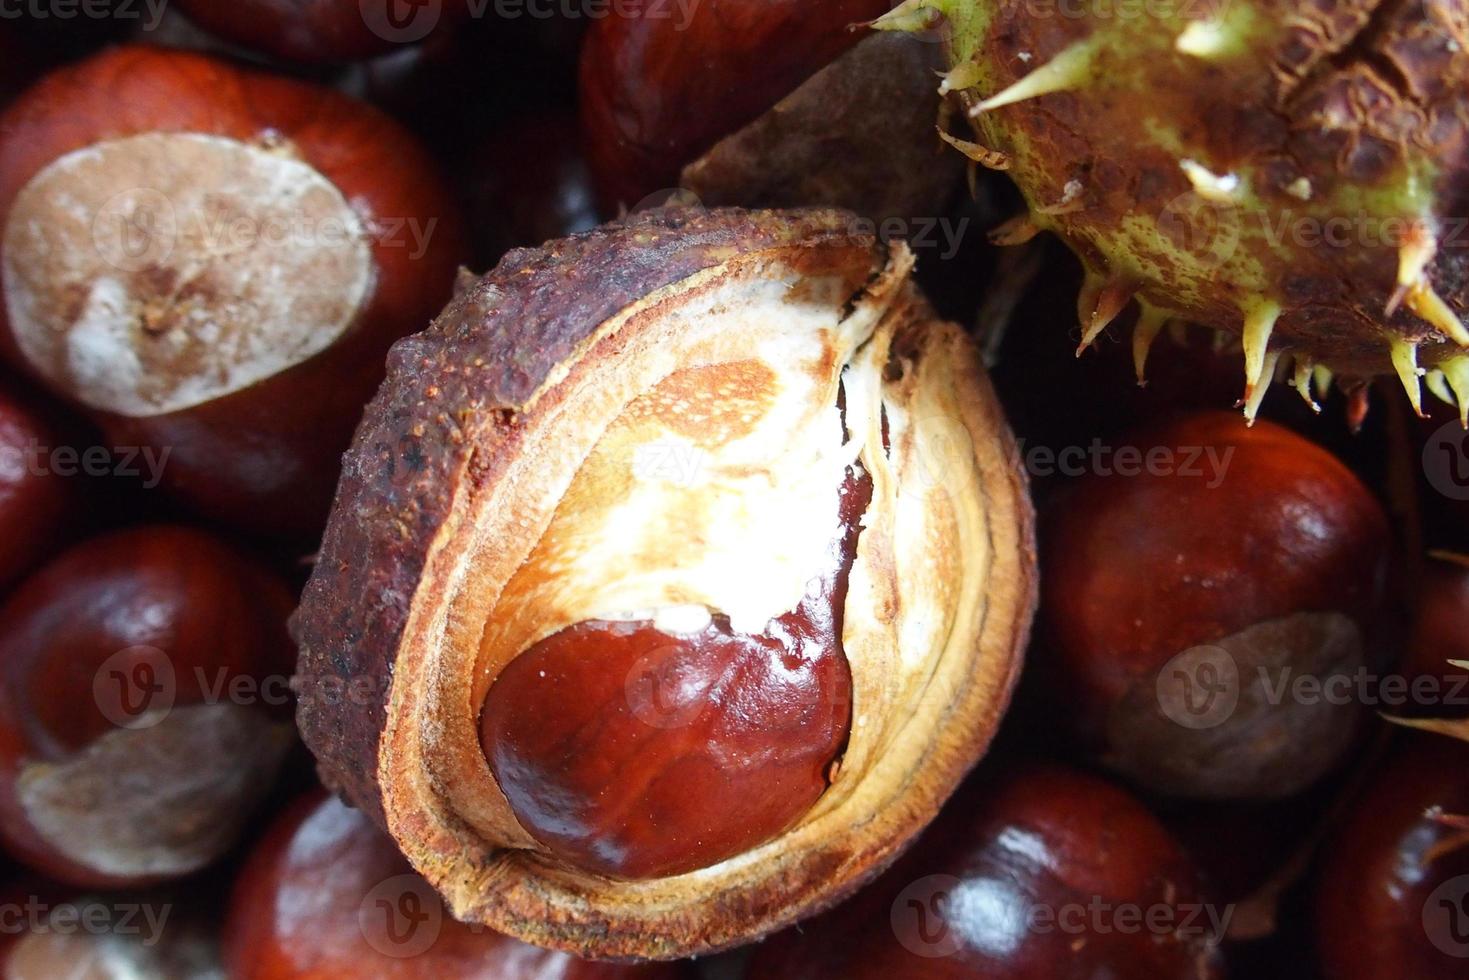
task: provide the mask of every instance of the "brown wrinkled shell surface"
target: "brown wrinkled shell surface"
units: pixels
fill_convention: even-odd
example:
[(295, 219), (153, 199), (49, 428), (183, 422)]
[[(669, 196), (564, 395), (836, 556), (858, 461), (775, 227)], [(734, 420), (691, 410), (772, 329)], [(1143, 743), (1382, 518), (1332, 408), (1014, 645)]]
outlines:
[[(323, 550), (297, 616), (299, 724), (327, 783), (383, 824), (456, 915), (544, 946), (600, 958), (679, 958), (751, 941), (830, 905), (885, 867), (930, 819), (984, 750), (1009, 699), (1033, 609), (1035, 581), (1032, 515), (1015, 447), (968, 337), (934, 317), (906, 279), (912, 263), (901, 246), (890, 255), (840, 211), (751, 212), (659, 211), (508, 257), (493, 273), (465, 289), (428, 331), (393, 348), (387, 383), (370, 406), (348, 458)], [(687, 335), (734, 361), (754, 356), (740, 330), (703, 324), (771, 300), (784, 315), (762, 342), (822, 334), (808, 325), (827, 316), (840, 331), (866, 323), (871, 341), (817, 359), (817, 390), (834, 412), (837, 378), (844, 377), (849, 425), (868, 391), (892, 430), (889, 450), (871, 410), (864, 455), (884, 503), (869, 509), (853, 573), (843, 640), (855, 685), (853, 734), (838, 776), (810, 814), (777, 839), (713, 867), (673, 878), (630, 882), (595, 877), (558, 863), (516, 824), (477, 745), (477, 711), (496, 670), (556, 622), (532, 623), (496, 654), (489, 638), (526, 618), (524, 608), (498, 609), (499, 594), (517, 587), (566, 485), (598, 441), (599, 411), (621, 412), (662, 371), (679, 370)], [(953, 484), (940, 471), (931, 490), (901, 480), (937, 424), (962, 443)], [(564, 592), (555, 573), (540, 584)]]

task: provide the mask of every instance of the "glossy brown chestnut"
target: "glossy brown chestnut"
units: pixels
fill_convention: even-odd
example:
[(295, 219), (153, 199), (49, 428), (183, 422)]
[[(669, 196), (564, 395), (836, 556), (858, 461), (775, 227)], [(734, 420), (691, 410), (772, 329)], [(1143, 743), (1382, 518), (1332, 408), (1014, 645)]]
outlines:
[(677, 188), (681, 169), (724, 137), (751, 122), (862, 37), (852, 26), (875, 18), (889, 10), (888, 0), (709, 0), (683, 9), (671, 4), (638, 2), (636, 16), (612, 16), (596, 21), (585, 38), (580, 69), (581, 110), (588, 157), (598, 187), (608, 208), (636, 205), (652, 192)]
[[(1030, 612), (1031, 563), (1028, 499), (1004, 425), (968, 336), (934, 314), (911, 280), (913, 253), (858, 230), (850, 212), (664, 209), (508, 256), (493, 273), (465, 287), (428, 331), (394, 348), (387, 383), (365, 415), (296, 624), (303, 735), (327, 782), (379, 821), (457, 916), (540, 945), (598, 958), (674, 959), (750, 942), (838, 900), (883, 868), (923, 828), (986, 748), (1007, 702)], [(368, 681), (375, 696), (355, 703), (315, 696), (318, 686)]]
[(77, 514), (78, 490), (50, 464), (53, 451), (63, 445), (54, 429), (35, 412), (0, 387), (0, 594), (14, 584), (18, 577), (64, 545), (69, 523)]
[(179, 6), (198, 25), (226, 40), (285, 60), (312, 63), (353, 61), (380, 55), (402, 45), (419, 42), (452, 17), (463, 15), (469, 9), (463, 0), (397, 5), (391, 0), (180, 0)]
[(208, 535), (181, 527), (151, 526), (112, 533), (70, 549), (23, 583), (0, 609), (0, 837), (14, 854), (44, 874), (85, 887), (130, 886), (177, 877), (204, 867), (228, 848), (270, 785), (290, 742), (288, 671), (292, 650), (285, 628), (292, 594), (275, 576)]
[(1408, 691), (1402, 702), (1386, 705), (1393, 713), (1411, 716), (1458, 717), (1469, 715), (1469, 671), (1452, 662), (1469, 661), (1469, 557), (1443, 557), (1429, 561), (1413, 595), (1413, 620), (1401, 665)]
[(850, 903), (764, 944), (756, 954), (747, 976), (785, 980), (1083, 980), (1202, 980), (1224, 976), (1218, 945), (1230, 909), (1208, 902), (1192, 859), (1148, 810), (1125, 792), (1096, 777), (1050, 765), (1033, 765), (985, 777), (966, 787), (907, 857)]
[(447, 297), (460, 250), (457, 216), (430, 162), (406, 133), (382, 114), (333, 92), (183, 52), (125, 46), (48, 76), (0, 118), (0, 257), (5, 306), (0, 347), (13, 361), (92, 414), (114, 443), (170, 449), (164, 485), (204, 514), (274, 535), (313, 536), (329, 502), (339, 455), (382, 372), (382, 358), (391, 341), (422, 326)]
[(778, 835), (807, 812), (827, 788), (830, 770), (847, 739), (851, 714), (851, 673), (841, 646), (843, 611), (863, 513), (872, 496), (871, 478), (848, 472), (839, 501), (829, 567), (795, 610), (776, 619), (758, 636), (736, 632), (723, 614), (674, 634), (649, 621), (581, 623), (544, 639), (512, 661), (491, 688), (481, 715), (481, 742), (498, 782), (521, 825), (561, 857), (584, 869), (623, 878), (663, 877), (709, 867)]
[(1368, 665), (1367, 641), (1384, 578), (1388, 529), (1380, 505), (1354, 474), (1330, 454), (1286, 429), (1263, 422), (1250, 429), (1236, 416), (1224, 412), (1193, 415), (1122, 437), (1092, 464), (1098, 469), (1049, 502), (1045, 520), (1041, 679), (1059, 713), (1111, 767), (1161, 792), (1217, 798), (1284, 796), (1309, 784), (1334, 765), (1350, 743), (1363, 709), (1355, 678)]
[(480, 926), (467, 926), (452, 919), (431, 887), (410, 868), (395, 846), (365, 815), (315, 791), (295, 802), (273, 825), (248, 858), (235, 883), (224, 928), (225, 960), (233, 980), (323, 980), (346, 977), (372, 977), (395, 980), (452, 978), (470, 980), (673, 980), (689, 975), (681, 963), (640, 966), (593, 963), (523, 944)]
[(1434, 980), (1463, 977), (1469, 954), (1469, 836), (1439, 819), (1441, 815), (1469, 815), (1469, 786), (1463, 778), (1469, 754), (1463, 743), (1433, 735), (1412, 735), (1390, 757), (1352, 807), (1344, 825), (1322, 849), (1314, 903), (1317, 953), (1327, 980), (1364, 980), (1387, 976)]

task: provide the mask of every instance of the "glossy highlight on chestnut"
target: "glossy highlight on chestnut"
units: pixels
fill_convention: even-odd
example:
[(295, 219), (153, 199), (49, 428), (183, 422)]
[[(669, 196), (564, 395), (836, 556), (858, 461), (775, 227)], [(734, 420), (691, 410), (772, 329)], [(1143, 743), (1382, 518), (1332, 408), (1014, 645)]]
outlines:
[(848, 576), (856, 551), (860, 519), (873, 494), (870, 475), (850, 469), (840, 495), (840, 526), (829, 553), (831, 562), (796, 609), (772, 621), (760, 636), (738, 633), (721, 613), (700, 630), (675, 634), (648, 622), (589, 621), (569, 627), (541, 641), (512, 661), (491, 689), (480, 719), (482, 747), (516, 816), (537, 839), (579, 868), (620, 878), (648, 878), (680, 874), (719, 862), (779, 834), (808, 810), (826, 789), (850, 725), (852, 676), (840, 643)]

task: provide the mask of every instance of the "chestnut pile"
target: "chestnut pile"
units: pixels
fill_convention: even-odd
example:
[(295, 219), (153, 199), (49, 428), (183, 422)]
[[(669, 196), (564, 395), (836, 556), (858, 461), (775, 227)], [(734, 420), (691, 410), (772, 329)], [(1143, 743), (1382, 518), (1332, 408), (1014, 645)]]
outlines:
[[(1459, 0), (1322, 8), (1295, 2), (1061, 8), (983, 0), (523, 0), (181, 0), (175, 5), (40, 0), (0, 14), (0, 978), (496, 978), (1095, 980), (1458, 978), (1469, 972), (1469, 296), (1455, 210), (1469, 200), (1469, 19)], [(1266, 398), (1277, 379), (1303, 397)]]

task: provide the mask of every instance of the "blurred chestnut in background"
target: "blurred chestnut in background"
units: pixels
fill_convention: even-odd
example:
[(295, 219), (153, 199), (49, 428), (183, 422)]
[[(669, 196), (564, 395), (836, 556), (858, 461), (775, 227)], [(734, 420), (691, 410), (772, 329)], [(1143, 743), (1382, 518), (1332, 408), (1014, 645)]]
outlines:
[(275, 536), (307, 539), (319, 531), (336, 480), (339, 456), (382, 372), (390, 342), (422, 328), (446, 299), (462, 248), (458, 217), (427, 155), (388, 117), (336, 93), (187, 53), (129, 46), (49, 75), (0, 117), (0, 260), (5, 306), (0, 348), (54, 390), (87, 409), (114, 443), (170, 450), (163, 485), (203, 514)]
[(1439, 546), (1469, 552), (1469, 430), (1462, 421), (1460, 411), (1436, 402), (1429, 402), (1426, 417), (1417, 420), (1414, 431), (1417, 437), (1423, 478), (1420, 482), (1428, 539)]
[(1327, 980), (1375, 980), (1386, 977), (1442, 980), (1465, 977), (1469, 956), (1469, 822), (1462, 818), (1455, 827), (1443, 818), (1469, 817), (1469, 784), (1463, 777), (1469, 762), (1469, 746), (1440, 736), (1412, 735), (1381, 766), (1363, 794), (1355, 800), (1347, 821), (1321, 851), (1322, 865), (1315, 889), (1316, 947)]
[(1369, 664), (1368, 642), (1382, 590), (1389, 538), (1386, 517), (1372, 493), (1333, 455), (1288, 430), (1264, 421), (1249, 429), (1236, 413), (1197, 413), (1123, 436), (1081, 464), (1093, 471), (1050, 500), (1043, 518), (1043, 593), (1031, 688), (1112, 768), (1159, 792), (1209, 798), (1283, 797), (1303, 788), (1328, 771), (1349, 748), (1363, 711), (1356, 683)]
[[(784, 207), (820, 205), (842, 207), (868, 217), (884, 238), (905, 237), (923, 254), (942, 243), (942, 259), (953, 258), (966, 226), (956, 221), (938, 226), (937, 218), (949, 215), (961, 194), (968, 160), (942, 142), (935, 127), (943, 106), (933, 79), (945, 68), (939, 45), (901, 33), (871, 32), (749, 124), (726, 136), (681, 171), (680, 183), (707, 206)], [(983, 241), (991, 223), (971, 230)]]
[(12, 585), (19, 576), (61, 547), (79, 508), (79, 496), (75, 484), (51, 467), (52, 454), (62, 445), (55, 428), (0, 386), (0, 593)]
[(292, 978), (370, 977), (397, 980), (440, 978), (499, 980), (676, 980), (690, 975), (682, 964), (635, 966), (583, 962), (565, 954), (540, 949), (482, 928), (459, 923), (447, 913), (438, 895), (406, 862), (390, 839), (362, 813), (316, 791), (298, 800), (279, 818), (248, 858), (234, 888), (225, 924), (225, 960), (232, 980), (286, 980)]
[(600, 221), (586, 163), (579, 151), (576, 118), (568, 113), (549, 110), (514, 119), (492, 132), (466, 159), (463, 172), (476, 260), (482, 268), (493, 267), (506, 252), (515, 247), (532, 247), (595, 227)]
[(1122, 980), (1204, 980), (1223, 976), (1218, 944), (1229, 910), (1208, 903), (1192, 860), (1147, 809), (1125, 792), (1096, 777), (1052, 765), (1031, 765), (981, 777), (960, 793), (908, 856), (849, 903), (765, 943), (757, 952), (748, 974), (751, 980), (827, 980), (904, 980), (922, 978), (953, 980), (1091, 980), (1102, 976)]
[(272, 573), (209, 535), (182, 527), (148, 526), (112, 533), (71, 548), (23, 583), (0, 608), (0, 837), (14, 855), (44, 874), (84, 887), (134, 886), (175, 878), (205, 867), (227, 849), (271, 787), (278, 765), (293, 742), (288, 683), (295, 651), (284, 626), (294, 597)]
[(427, 3), (403, 3), (398, 0), (177, 0), (181, 8), (196, 24), (226, 40), (291, 62), (322, 63), (357, 61), (423, 40), (469, 11), (465, 0), (437, 0)]
[(7, 24), (0, 22), (0, 109), (4, 108), (31, 80), (33, 67), (31, 58), (19, 35)]
[(652, 192), (677, 187), (681, 169), (726, 136), (751, 122), (865, 35), (850, 28), (888, 12), (889, 0), (709, 0), (683, 8), (675, 4), (633, 0), (636, 16), (610, 16), (596, 22), (586, 34), (580, 66), (581, 113), (589, 163), (606, 207), (635, 206)]
[(1385, 703), (1384, 709), (1394, 714), (1409, 716), (1455, 717), (1469, 716), (1469, 671), (1450, 661), (1469, 661), (1469, 557), (1445, 556), (1430, 559), (1412, 597), (1412, 622), (1401, 666), (1408, 694), (1400, 701)]

